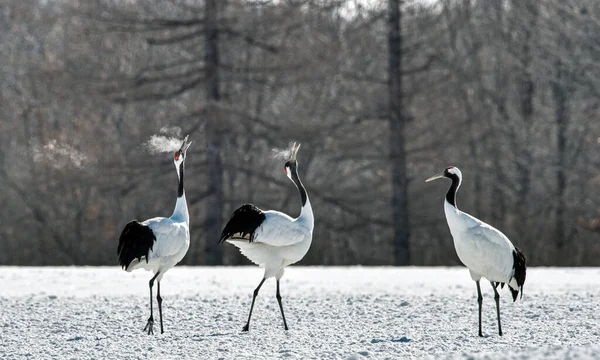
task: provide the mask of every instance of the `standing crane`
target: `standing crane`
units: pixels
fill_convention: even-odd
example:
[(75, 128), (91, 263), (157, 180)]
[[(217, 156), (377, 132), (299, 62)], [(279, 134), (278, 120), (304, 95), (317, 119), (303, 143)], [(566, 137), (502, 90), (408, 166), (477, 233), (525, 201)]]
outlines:
[(259, 265), (265, 269), (263, 278), (254, 291), (248, 321), (241, 331), (248, 331), (255, 300), (262, 285), (267, 278), (275, 277), (277, 286), (276, 297), (280, 308), (285, 330), (288, 330), (280, 295), (280, 280), (284, 273), (284, 268), (301, 260), (307, 252), (312, 242), (312, 233), (314, 226), (314, 218), (312, 208), (305, 189), (298, 175), (298, 164), (296, 158), (300, 145), (293, 144), (289, 160), (285, 163), (284, 170), (287, 176), (297, 187), (300, 194), (302, 206), (299, 217), (293, 218), (284, 213), (272, 210), (264, 211), (251, 204), (246, 204), (234, 211), (230, 219), (224, 228), (219, 243), (226, 241), (239, 248), (241, 253), (254, 263)]
[(189, 134), (184, 140), (180, 148), (174, 155), (174, 161), (178, 177), (178, 196), (173, 214), (169, 218), (161, 217), (152, 218), (141, 222), (134, 220), (127, 224), (121, 234), (117, 251), (120, 267), (129, 272), (136, 269), (143, 269), (151, 271), (155, 274), (149, 282), (150, 294), (150, 316), (144, 329), (149, 335), (153, 333), (153, 324), (154, 326), (152, 299), (153, 299), (152, 290), (155, 279), (157, 283), (157, 298), (160, 320), (161, 334), (164, 333), (162, 311), (162, 299), (160, 295), (160, 282), (165, 273), (179, 262), (186, 254), (190, 245), (189, 216), (184, 189), (184, 167), (187, 150), (191, 144), (188, 140)]
[(458, 256), (462, 263), (469, 269), (471, 277), (477, 284), (479, 312), (479, 336), (483, 336), (481, 320), (482, 306), (483, 299), (480, 287), (480, 280), (483, 276), (490, 281), (495, 294), (494, 298), (496, 303), (497, 317), (499, 335), (502, 336), (500, 316), (499, 294), (497, 290), (498, 284), (503, 288), (506, 283), (512, 294), (513, 302), (517, 299), (520, 291), (522, 297), (526, 273), (526, 257), (519, 249), (515, 247), (503, 233), (482, 221), (470, 215), (459, 210), (456, 205), (456, 193), (462, 182), (462, 172), (456, 167), (450, 166), (442, 172), (425, 180), (429, 182), (441, 178), (449, 178), (452, 183), (446, 195), (444, 206), (447, 222), (454, 241), (454, 245)]

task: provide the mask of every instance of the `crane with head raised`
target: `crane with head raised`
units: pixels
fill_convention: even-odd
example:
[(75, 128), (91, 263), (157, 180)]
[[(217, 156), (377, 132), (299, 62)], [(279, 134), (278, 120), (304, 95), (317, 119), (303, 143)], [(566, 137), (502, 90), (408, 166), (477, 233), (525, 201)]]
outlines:
[(284, 273), (284, 268), (301, 260), (310, 248), (314, 223), (313, 211), (305, 189), (298, 175), (298, 163), (296, 158), (300, 145), (293, 144), (289, 160), (284, 164), (284, 170), (288, 178), (295, 184), (299, 191), (302, 205), (299, 217), (293, 218), (282, 212), (271, 210), (264, 211), (251, 204), (246, 204), (235, 210), (222, 232), (220, 242), (226, 241), (236, 246), (247, 258), (265, 269), (263, 278), (253, 293), (252, 302), (248, 320), (242, 331), (248, 331), (255, 300), (265, 280), (275, 276), (277, 285), (276, 296), (280, 308), (285, 330), (288, 330), (280, 295), (280, 280)]
[(143, 269), (151, 271), (155, 274), (149, 282), (150, 294), (150, 314), (144, 330), (153, 335), (153, 327), (154, 323), (152, 302), (153, 298), (152, 289), (155, 281), (157, 281), (157, 298), (160, 320), (161, 333), (164, 333), (162, 313), (162, 299), (160, 295), (160, 283), (165, 273), (183, 259), (188, 250), (190, 244), (189, 215), (184, 189), (184, 169), (186, 153), (191, 143), (186, 136), (180, 148), (174, 153), (174, 162), (178, 177), (178, 194), (174, 211), (170, 217), (156, 217), (140, 222), (135, 220), (128, 223), (123, 230), (120, 236), (117, 251), (119, 263), (123, 269), (129, 272), (136, 269)]

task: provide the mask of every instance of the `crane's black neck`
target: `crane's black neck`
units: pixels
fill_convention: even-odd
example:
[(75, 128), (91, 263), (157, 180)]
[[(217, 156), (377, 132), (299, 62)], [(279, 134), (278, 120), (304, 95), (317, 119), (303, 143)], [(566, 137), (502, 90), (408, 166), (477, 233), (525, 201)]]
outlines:
[(179, 176), (178, 193), (178, 197), (182, 197), (184, 193), (184, 162), (182, 162), (179, 166)]
[(456, 193), (460, 184), (460, 180), (457, 174), (448, 174), (446, 175), (451, 181), (452, 179), (452, 183), (446, 195), (446, 201), (450, 204), (456, 208)]
[(298, 189), (301, 197), (302, 207), (306, 206), (307, 198), (307, 194), (305, 189), (298, 175), (296, 167), (291, 168), (291, 173), (292, 181), (294, 182)]

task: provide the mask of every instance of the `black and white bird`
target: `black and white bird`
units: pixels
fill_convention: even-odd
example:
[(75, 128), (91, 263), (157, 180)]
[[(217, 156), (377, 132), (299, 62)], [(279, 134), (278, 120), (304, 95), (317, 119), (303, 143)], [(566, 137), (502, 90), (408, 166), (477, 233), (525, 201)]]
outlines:
[(502, 336), (500, 316), (498, 285), (502, 288), (507, 284), (515, 302), (520, 292), (522, 296), (526, 273), (526, 257), (519, 249), (515, 247), (503, 233), (493, 227), (474, 217), (459, 210), (456, 205), (456, 193), (461, 184), (462, 178), (462, 172), (456, 167), (450, 166), (441, 173), (427, 179), (426, 182), (442, 178), (449, 178), (452, 183), (446, 195), (444, 206), (445, 213), (457, 254), (462, 263), (469, 269), (471, 277), (476, 283), (478, 295), (479, 313), (479, 336), (483, 336), (481, 323), (482, 303), (483, 299), (480, 287), (480, 279), (483, 277), (490, 281), (495, 295), (499, 336)]
[(164, 273), (180, 262), (187, 252), (190, 244), (189, 216), (184, 189), (184, 167), (187, 150), (191, 144), (186, 136), (179, 150), (174, 153), (174, 161), (178, 177), (178, 196), (173, 214), (169, 218), (161, 217), (153, 218), (140, 222), (134, 220), (127, 224), (121, 234), (117, 251), (120, 267), (129, 272), (136, 269), (143, 269), (151, 271), (155, 274), (149, 282), (150, 294), (150, 316), (144, 329), (149, 334), (153, 334), (154, 318), (153, 320), (152, 291), (154, 281), (157, 281), (157, 298), (160, 320), (161, 335), (164, 331), (162, 315), (162, 299), (160, 295), (160, 283)]
[(254, 292), (248, 320), (242, 331), (248, 331), (255, 300), (262, 285), (267, 278), (275, 277), (277, 286), (276, 296), (282, 315), (285, 330), (288, 330), (280, 295), (280, 280), (284, 273), (284, 268), (301, 260), (308, 251), (312, 241), (312, 234), (314, 226), (314, 218), (312, 208), (305, 189), (298, 175), (298, 165), (296, 157), (300, 145), (293, 144), (289, 160), (285, 163), (284, 170), (287, 176), (292, 180), (299, 190), (302, 205), (299, 217), (293, 218), (281, 212), (270, 210), (264, 211), (251, 204), (245, 204), (234, 212), (222, 232), (220, 243), (226, 241), (238, 247), (243, 255), (253, 262), (265, 268), (263, 278)]

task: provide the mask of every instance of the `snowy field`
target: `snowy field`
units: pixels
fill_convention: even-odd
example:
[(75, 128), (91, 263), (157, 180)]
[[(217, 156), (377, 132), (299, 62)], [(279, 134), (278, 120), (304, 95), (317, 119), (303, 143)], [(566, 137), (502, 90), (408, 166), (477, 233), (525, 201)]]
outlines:
[[(148, 273), (140, 270), (127, 274), (116, 267), (46, 268), (0, 267), (0, 359), (228, 359), (241, 358), (264, 359), (283, 358), (344, 359), (455, 358), (600, 358), (600, 268), (528, 268), (523, 299), (513, 304), (508, 289), (501, 290), (501, 311), (504, 336), (498, 337), (493, 292), (489, 283), (481, 283), (484, 294), (484, 338), (477, 337), (477, 313), (476, 288), (465, 268), (433, 268), (295, 267), (287, 269), (281, 285), (283, 303), (290, 331), (284, 331), (275, 295), (275, 282), (272, 278), (264, 284), (257, 299), (249, 334), (240, 332), (247, 318), (253, 290), (261, 279), (262, 270), (256, 267), (211, 268), (207, 267), (176, 267), (165, 275), (161, 285), (165, 322), (165, 334), (161, 335), (155, 324), (155, 335), (149, 336), (142, 332), (149, 314)], [(155, 320), (158, 325), (158, 312), (155, 307)]]

